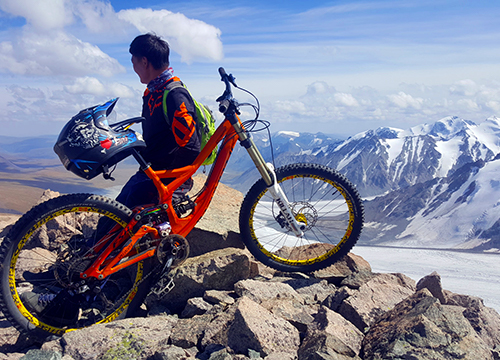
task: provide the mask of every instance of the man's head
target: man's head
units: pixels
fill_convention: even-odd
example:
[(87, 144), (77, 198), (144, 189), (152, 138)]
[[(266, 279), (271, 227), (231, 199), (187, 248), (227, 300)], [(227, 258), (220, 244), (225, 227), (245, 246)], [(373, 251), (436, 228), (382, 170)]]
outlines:
[(134, 70), (139, 76), (142, 83), (147, 84), (169, 67), (169, 46), (167, 42), (154, 34), (149, 33), (143, 35), (137, 36), (130, 45), (129, 51), (132, 55), (132, 61)]

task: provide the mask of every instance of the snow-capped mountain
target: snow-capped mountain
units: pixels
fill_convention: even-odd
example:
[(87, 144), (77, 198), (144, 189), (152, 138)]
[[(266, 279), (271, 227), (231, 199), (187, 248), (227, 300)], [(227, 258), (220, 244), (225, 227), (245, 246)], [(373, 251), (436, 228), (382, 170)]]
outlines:
[(376, 195), (389, 191), (403, 188), (432, 179), (449, 175), (465, 164), (479, 160), (491, 161), (500, 150), (500, 119), (495, 117), (490, 118), (478, 125), (472, 122), (454, 117), (449, 117), (432, 124), (419, 125), (408, 130), (389, 128), (381, 128), (364, 132), (350, 138), (335, 148), (328, 148), (323, 156), (328, 159), (327, 165), (335, 168), (345, 174), (358, 188), (363, 195)]
[[(500, 118), (492, 117), (479, 124), (456, 117), (449, 117), (431, 124), (420, 125), (406, 130), (384, 127), (360, 133), (344, 141), (321, 134), (302, 134), (291, 132), (279, 132), (271, 137), (277, 165), (298, 162), (313, 162), (327, 165), (338, 170), (345, 175), (356, 185), (362, 196), (374, 196), (451, 174), (465, 164), (479, 160), (487, 161), (493, 159), (500, 150)], [(237, 146), (236, 154), (227, 168), (243, 175), (227, 182), (241, 190), (249, 185), (249, 178), (256, 179), (247, 173), (253, 171), (253, 165), (244, 150)], [(253, 138), (267, 161), (271, 160), (270, 143), (266, 136), (259, 133)]]
[(365, 202), (366, 224), (361, 242), (381, 245), (442, 248), (473, 249), (481, 250), (500, 249), (500, 159), (496, 158), (488, 162), (480, 160), (463, 166), (447, 177), (434, 179), (392, 192)]

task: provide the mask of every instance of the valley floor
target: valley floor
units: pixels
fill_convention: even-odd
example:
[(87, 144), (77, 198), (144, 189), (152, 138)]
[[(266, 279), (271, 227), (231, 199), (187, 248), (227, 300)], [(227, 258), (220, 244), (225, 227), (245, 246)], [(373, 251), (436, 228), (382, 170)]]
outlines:
[(449, 250), (384, 247), (378, 247), (357, 245), (352, 249), (353, 253), (361, 256), (369, 262), (374, 272), (391, 273), (402, 273), (417, 281), (435, 271), (441, 276), (442, 288), (453, 292), (475, 296), (482, 298), (485, 305), (500, 312), (500, 254), (475, 253)]

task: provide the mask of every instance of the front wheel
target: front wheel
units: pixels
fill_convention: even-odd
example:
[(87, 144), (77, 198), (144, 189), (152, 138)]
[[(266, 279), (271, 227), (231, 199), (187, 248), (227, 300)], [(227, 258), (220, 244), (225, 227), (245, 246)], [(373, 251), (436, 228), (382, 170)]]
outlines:
[(358, 240), (362, 229), (364, 213), (362, 202), (356, 189), (345, 177), (333, 169), (315, 164), (293, 164), (276, 169), (277, 180), (287, 198), (294, 217), (303, 229), (303, 235), (298, 238), (290, 228), (262, 179), (255, 183), (246, 195), (241, 208), (239, 222), (242, 239), (249, 250), (263, 264), (281, 271), (292, 272), (310, 272), (324, 268), (339, 260), (348, 253)]
[(0, 246), (1, 286), (0, 309), (18, 330), (35, 338), (43, 338), (50, 334), (61, 335), (68, 331), (124, 317), (140, 305), (149, 285), (145, 281), (148, 265), (146, 260), (113, 274), (102, 280), (94, 279), (82, 280), (79, 275), (98, 257), (90, 250), (105, 233), (110, 238), (121, 231), (128, 223), (132, 214), (131, 210), (115, 201), (104, 197), (87, 194), (71, 194), (49, 200), (35, 207), (18, 220)]

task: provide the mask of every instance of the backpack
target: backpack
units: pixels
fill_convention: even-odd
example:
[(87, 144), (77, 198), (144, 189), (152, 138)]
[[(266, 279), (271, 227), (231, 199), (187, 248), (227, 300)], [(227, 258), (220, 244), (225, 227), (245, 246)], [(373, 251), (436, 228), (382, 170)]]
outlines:
[[(201, 131), (201, 140), (200, 151), (202, 150), (215, 132), (215, 119), (212, 112), (209, 107), (203, 104), (199, 103), (191, 96), (195, 105), (196, 113), (198, 119), (198, 123), (197, 125)], [(166, 99), (169, 92), (173, 89), (179, 87), (184, 87), (188, 92), (191, 95), (189, 91), (186, 86), (179, 81), (171, 81), (166, 87), (163, 97), (163, 108), (165, 116), (167, 115), (167, 110)], [(211, 165), (215, 161), (217, 154), (217, 147), (215, 147), (211, 154), (201, 165)]]

